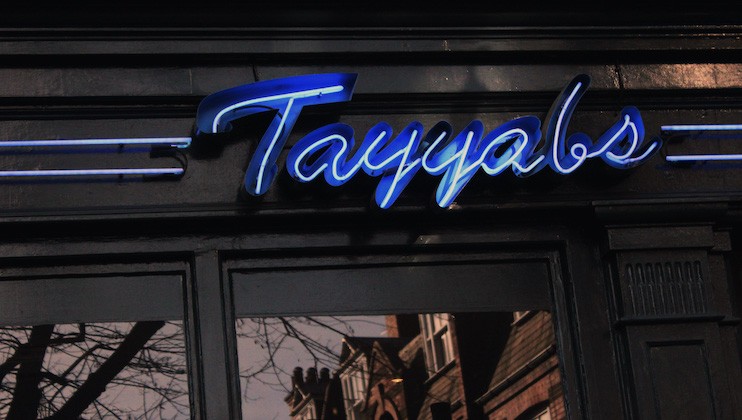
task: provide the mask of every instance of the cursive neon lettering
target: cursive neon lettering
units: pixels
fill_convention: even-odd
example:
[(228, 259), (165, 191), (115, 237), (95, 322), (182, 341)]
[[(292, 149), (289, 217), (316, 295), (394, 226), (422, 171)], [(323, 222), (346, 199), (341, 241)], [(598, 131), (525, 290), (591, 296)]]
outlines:
[(208, 96), (201, 102), (197, 110), (196, 123), (198, 133), (214, 134), (231, 130), (230, 122), (248, 115), (265, 112), (274, 112), (275, 116), (259, 142), (246, 172), (244, 183), (246, 191), (253, 195), (262, 195), (267, 191), (278, 172), (276, 161), (303, 107), (313, 105), (350, 101), (356, 78), (356, 74), (320, 74), (293, 77), (260, 82), (231, 88)]
[[(384, 122), (377, 124), (368, 131), (358, 148), (354, 150), (354, 129), (346, 124), (336, 123), (321, 127), (301, 138), (288, 152), (286, 163), (288, 174), (299, 182), (311, 182), (321, 175), (330, 186), (341, 186), (362, 170), (369, 176), (380, 177), (375, 194), (377, 206), (387, 209), (394, 203), (420, 169), (433, 176), (442, 176), (434, 196), (440, 207), (449, 207), (479, 169), (490, 176), (498, 176), (509, 168), (519, 177), (530, 176), (548, 167), (554, 172), (565, 175), (574, 172), (588, 159), (599, 158), (612, 168), (625, 169), (641, 164), (652, 156), (662, 145), (658, 137), (644, 145), (644, 126), (639, 111), (633, 107), (623, 107), (619, 119), (594, 142), (585, 133), (575, 133), (567, 137), (568, 126), (577, 105), (589, 86), (589, 76), (581, 75), (574, 78), (558, 96), (547, 116), (545, 127), (536, 116), (521, 117), (505, 123), (486, 133), (482, 122), (474, 120), (455, 136), (449, 123), (441, 120), (426, 133), (420, 122), (412, 122), (395, 136), (392, 128)], [(277, 172), (276, 160), (303, 106), (350, 100), (355, 80), (355, 75), (329, 74), (282, 79), (234, 88), (241, 91), (214, 98), (207, 97), (199, 108), (197, 123), (199, 129), (214, 133), (228, 130), (230, 121), (245, 115), (272, 110), (277, 115), (262, 137), (245, 175), (245, 189), (253, 195), (265, 194)]]

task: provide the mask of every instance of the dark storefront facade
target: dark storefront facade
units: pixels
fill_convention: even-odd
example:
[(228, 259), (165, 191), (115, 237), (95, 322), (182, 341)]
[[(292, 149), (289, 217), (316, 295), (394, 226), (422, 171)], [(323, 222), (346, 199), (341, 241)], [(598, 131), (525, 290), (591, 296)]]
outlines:
[[(0, 145), (0, 415), (12, 418), (239, 418), (250, 418), (249, 362), (245, 362), (248, 318), (265, 331), (290, 317), (385, 316), (385, 339), (345, 336), (340, 360), (328, 367), (352, 379), (356, 359), (389, 377), (372, 379), (355, 406), (338, 403), (357, 389), (337, 382), (336, 418), (530, 419), (557, 418), (738, 418), (742, 416), (740, 309), (742, 301), (742, 27), (736, 13), (719, 5), (672, 10), (637, 6), (606, 15), (592, 9), (530, 11), (526, 5), (432, 8), (332, 5), (284, 9), (276, 5), (166, 8), (139, 4), (108, 9), (20, 9), (1, 18)], [(309, 377), (298, 371), (284, 413), (302, 414), (309, 382), (330, 384), (330, 374), (313, 370)], [(453, 375), (457, 398), (435, 390), (440, 379)], [(321, 90), (328, 80), (341, 87), (296, 97), (285, 92)], [(365, 155), (339, 151), (350, 137)], [(105, 393), (118, 385), (133, 394), (117, 399)], [(374, 149), (377, 137), (397, 146)], [(283, 324), (288, 336), (301, 334)], [(291, 380), (293, 364), (282, 375)]]

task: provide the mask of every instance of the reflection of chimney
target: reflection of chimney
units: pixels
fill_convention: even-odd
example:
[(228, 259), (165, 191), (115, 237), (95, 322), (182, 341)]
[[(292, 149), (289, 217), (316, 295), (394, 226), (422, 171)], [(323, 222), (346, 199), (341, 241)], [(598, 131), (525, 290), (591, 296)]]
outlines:
[(449, 403), (445, 402), (437, 402), (439, 403), (434, 403), (430, 405), (431, 416), (433, 420), (452, 420), (451, 411), (451, 407)]
[(413, 337), (420, 333), (420, 328), (418, 315), (414, 314), (404, 314), (400, 315), (388, 315), (385, 317), (386, 331), (386, 336), (391, 338), (402, 337)]
[(306, 379), (306, 383), (309, 385), (316, 385), (318, 381), (316, 368), (312, 367), (307, 369)]
[(329, 383), (330, 379), (330, 370), (327, 368), (322, 368), (320, 371), (320, 383), (323, 384)]
[(303, 369), (300, 367), (296, 367), (294, 370), (293, 374), (292, 381), (297, 388), (304, 389)]

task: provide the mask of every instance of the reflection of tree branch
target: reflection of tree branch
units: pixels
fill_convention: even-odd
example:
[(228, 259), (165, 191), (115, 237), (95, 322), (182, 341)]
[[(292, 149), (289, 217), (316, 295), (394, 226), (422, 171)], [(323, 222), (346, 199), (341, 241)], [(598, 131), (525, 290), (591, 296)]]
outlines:
[(60, 337), (50, 340), (49, 346), (55, 346), (63, 344), (76, 343), (85, 342), (85, 332), (86, 330), (85, 323), (78, 323), (78, 332), (73, 334), (61, 334)]
[[(301, 331), (290, 323), (290, 321), (284, 318), (279, 318), (283, 324), (287, 334), (297, 340), (309, 353), (316, 363), (320, 361), (327, 362), (337, 362), (339, 359), (339, 354), (337, 354), (327, 346), (320, 343), (314, 338)], [(325, 357), (323, 359), (320, 355)]]
[(99, 349), (105, 347), (101, 344), (96, 344), (85, 351), (79, 356), (76, 359), (63, 373), (61, 376), (65, 377), (69, 375), (81, 362), (86, 361), (88, 357), (92, 355)]
[(122, 418), (104, 404), (101, 404), (96, 401), (93, 404), (97, 414), (98, 414), (99, 418), (103, 418), (104, 417), (101, 412), (101, 408), (108, 412), (111, 415), (115, 417), (120, 419)]
[(67, 386), (70, 384), (70, 381), (64, 378), (47, 371), (41, 373), (41, 376), (46, 379), (50, 381), (51, 383), (55, 383), (60, 385)]
[[(271, 349), (270, 339), (268, 337), (267, 324), (263, 321), (263, 326), (264, 332), (266, 339), (266, 344), (268, 352), (268, 359), (267, 363), (272, 367), (275, 374), (277, 375), (279, 374), (277, 370), (277, 365), (274, 360), (274, 353)], [(276, 352), (280, 346), (280, 342), (276, 347)]]
[(314, 323), (327, 329), (341, 336), (347, 335), (346, 334), (346, 333), (332, 326), (327, 323), (320, 321), (318, 318), (314, 317), (306, 317), (306, 319), (310, 322)]
[[(1, 344), (9, 349), (15, 349), (17, 350), (0, 365), (0, 384), (4, 383), (5, 376), (13, 370), (22, 360), (22, 355), (27, 352), (30, 345), (28, 342), (21, 342), (16, 336), (11, 334), (11, 335), (2, 337)], [(9, 327), (3, 329), (11, 331), (27, 332), (28, 328), (15, 328)]]
[[(105, 385), (105, 392), (83, 410), (85, 416), (102, 416), (114, 418), (125, 418), (135, 412), (144, 418), (171, 417), (175, 413), (187, 416), (189, 411), (185, 363), (182, 346), (182, 330), (177, 323), (170, 326), (166, 323), (142, 346), (140, 342), (139, 351), (119, 373)], [(104, 324), (67, 324), (55, 326), (47, 341), (38, 380), (36, 384), (40, 397), (36, 405), (36, 412), (23, 417), (42, 418), (51, 416), (71, 398), (88, 379), (91, 373), (99, 369), (129, 335), (135, 323), (125, 324), (108, 323)], [(19, 375), (18, 367), (24, 360), (20, 357), (28, 353), (30, 337), (34, 327), (0, 327), (0, 370), (3, 374), (3, 379), (0, 383), (0, 417), (5, 418), (14, 399)], [(146, 400), (148, 407), (132, 407), (130, 396), (135, 389), (157, 395), (153, 399), (148, 395)]]
[(79, 418), (87, 407), (91, 404), (105, 391), (106, 387), (131, 361), (147, 342), (165, 323), (161, 321), (149, 321), (145, 322), (137, 322), (127, 336), (106, 361), (102, 363), (96, 371), (90, 374), (86, 380), (60, 409), (50, 419)]
[(28, 344), (22, 351), (20, 347), (16, 353), (20, 360), (20, 366), (18, 370), (15, 391), (8, 414), (8, 419), (23, 419), (36, 418), (39, 404), (42, 394), (38, 386), (42, 378), (41, 373), (44, 357), (53, 330), (55, 325), (33, 326), (29, 339)]
[(18, 348), (15, 354), (14, 354), (1, 364), (0, 365), (0, 383), (2, 383), (6, 375), (16, 366), (21, 362), (19, 355), (19, 352), (23, 351), (21, 349), (27, 345), (25, 344)]
[(387, 328), (386, 323), (368, 319), (339, 316), (306, 316), (297, 317), (242, 318), (236, 320), (237, 336), (241, 346), (259, 345), (263, 352), (259, 353), (261, 357), (241, 366), (240, 377), (242, 384), (243, 400), (259, 400), (260, 397), (252, 398), (249, 394), (252, 390), (252, 382), (259, 383), (275, 391), (289, 392), (291, 388), (287, 379), (293, 376), (291, 371), (287, 371), (281, 360), (287, 354), (297, 351), (301, 353), (302, 357), (311, 358), (314, 367), (325, 366), (335, 367), (339, 361), (341, 337), (354, 334), (353, 324), (362, 323)]

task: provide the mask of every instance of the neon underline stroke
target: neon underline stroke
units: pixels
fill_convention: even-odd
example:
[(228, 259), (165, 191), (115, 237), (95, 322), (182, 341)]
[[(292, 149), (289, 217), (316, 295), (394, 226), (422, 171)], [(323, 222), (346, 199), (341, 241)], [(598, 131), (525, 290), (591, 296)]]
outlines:
[(742, 131), (742, 124), (711, 124), (707, 125), (673, 125), (661, 126), (661, 131), (735, 131), (739, 130)]
[(185, 172), (183, 168), (141, 168), (137, 169), (129, 168), (120, 168), (116, 169), (77, 169), (55, 170), (12, 170), (0, 171), (0, 177), (33, 177), (56, 176), (84, 176), (107, 175), (181, 175)]
[(0, 147), (54, 147), (77, 146), (102, 145), (163, 145), (180, 148), (189, 148), (192, 142), (192, 138), (188, 137), (174, 137), (170, 138), (129, 138), (107, 139), (89, 139), (27, 140), (0, 141)]
[(726, 155), (683, 155), (667, 156), (666, 160), (671, 162), (694, 161), (721, 161), (738, 160), (742, 160), (742, 154), (730, 154)]

